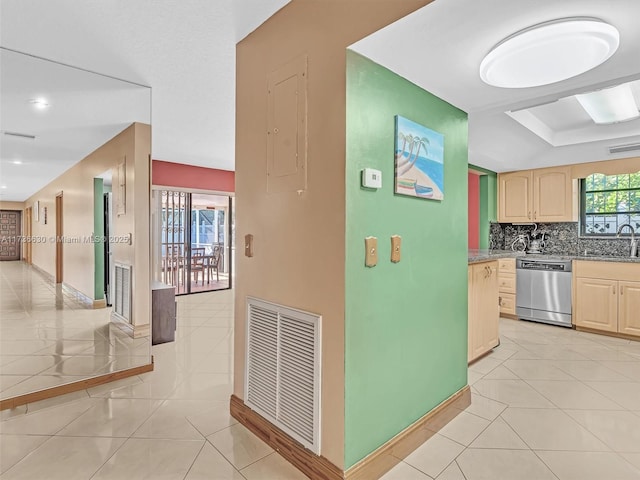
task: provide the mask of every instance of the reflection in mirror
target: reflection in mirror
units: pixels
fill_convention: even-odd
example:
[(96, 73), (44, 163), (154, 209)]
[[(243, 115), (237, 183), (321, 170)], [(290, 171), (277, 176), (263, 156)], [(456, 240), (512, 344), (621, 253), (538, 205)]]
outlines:
[[(0, 398), (4, 409), (11, 404), (5, 400), (91, 378), (100, 382), (119, 377), (112, 373), (150, 365), (149, 185), (150, 171), (150, 88), (0, 48)], [(56, 388), (55, 394), (65, 393), (63, 388)]]

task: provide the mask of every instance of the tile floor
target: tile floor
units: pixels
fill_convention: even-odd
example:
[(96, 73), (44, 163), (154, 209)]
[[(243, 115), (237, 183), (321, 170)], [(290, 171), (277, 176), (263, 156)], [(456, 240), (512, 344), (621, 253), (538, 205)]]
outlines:
[[(111, 384), (2, 412), (0, 458), (1, 479), (170, 479), (207, 479), (292, 480), (306, 478), (228, 415), (228, 399), (231, 392), (233, 290), (181, 297), (178, 301), (179, 324), (176, 342), (153, 346), (156, 371)], [(640, 479), (640, 343), (572, 331), (561, 328), (502, 319), (500, 347), (469, 369), (469, 382), (472, 386), (472, 405), (385, 476), (383, 480), (546, 480), (613, 480)]]
[(69, 290), (53, 284), (32, 268), (21, 261), (0, 262), (0, 397), (6, 398), (104, 373), (149, 363), (150, 347), (148, 338), (133, 339), (110, 322), (110, 309), (86, 309)]

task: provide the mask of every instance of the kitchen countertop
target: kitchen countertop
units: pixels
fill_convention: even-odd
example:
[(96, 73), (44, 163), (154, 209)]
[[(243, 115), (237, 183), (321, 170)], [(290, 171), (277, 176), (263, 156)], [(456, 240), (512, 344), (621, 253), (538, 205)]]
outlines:
[(581, 260), (592, 261), (622, 262), (623, 263), (636, 263), (640, 264), (640, 257), (619, 257), (591, 255), (559, 255), (537, 254), (527, 254), (523, 252), (518, 252), (507, 250), (469, 249), (468, 254), (468, 263), (470, 264), (496, 260), (502, 258), (510, 258), (525, 257), (535, 259)]

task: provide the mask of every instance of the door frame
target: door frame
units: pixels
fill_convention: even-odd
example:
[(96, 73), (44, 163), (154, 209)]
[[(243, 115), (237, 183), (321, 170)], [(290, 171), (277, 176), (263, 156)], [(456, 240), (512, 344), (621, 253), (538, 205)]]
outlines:
[(63, 282), (63, 210), (63, 193), (61, 192), (55, 196), (55, 215), (56, 213), (55, 232), (56, 253), (55, 256), (56, 266), (55, 281), (57, 285)]
[(27, 240), (24, 244), (23, 251), (23, 258), (26, 263), (30, 265), (32, 264), (32, 244), (31, 240), (32, 232), (32, 207), (26, 207), (25, 210), (24, 227)]

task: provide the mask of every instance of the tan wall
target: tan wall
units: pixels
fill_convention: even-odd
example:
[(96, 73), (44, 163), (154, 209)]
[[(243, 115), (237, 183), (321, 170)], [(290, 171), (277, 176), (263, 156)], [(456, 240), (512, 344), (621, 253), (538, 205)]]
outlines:
[(25, 204), (26, 203), (22, 202), (0, 201), (0, 210), (24, 210), (25, 206)]
[[(426, 4), (429, 0), (381, 0), (374, 2), (355, 0), (328, 1), (312, 0), (293, 0), (237, 46), (236, 135), (236, 237), (238, 241), (235, 323), (234, 394), (244, 399), (246, 297), (251, 296), (323, 315), (322, 414), (322, 455), (342, 469), (344, 465), (344, 366), (345, 184), (346, 47), (358, 40)], [(267, 193), (267, 75), (302, 54), (308, 55), (307, 189), (301, 193)], [(254, 256), (250, 259), (242, 255), (244, 234), (254, 234)]]
[[(63, 193), (63, 235), (67, 238), (79, 238), (93, 234), (94, 208), (94, 178), (108, 170), (113, 171), (114, 236), (132, 234), (133, 244), (120, 243), (114, 244), (114, 261), (133, 264), (133, 311), (132, 320), (135, 325), (145, 325), (149, 323), (150, 314), (149, 251), (149, 181), (150, 126), (136, 123), (130, 126), (25, 201), (25, 206), (32, 206), (36, 200), (40, 202), (40, 222), (33, 222), (32, 236), (45, 238), (56, 237), (56, 216), (55, 199), (57, 194)], [(65, 243), (63, 247), (63, 282), (94, 300), (94, 245), (88, 242), (75, 243)], [(43, 243), (34, 243), (32, 252), (33, 264), (55, 277), (55, 242), (47, 240)], [(115, 207), (118, 201), (117, 175), (117, 165), (126, 157), (126, 214), (116, 216)], [(47, 223), (45, 226), (42, 212), (47, 207)]]

